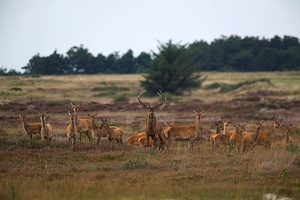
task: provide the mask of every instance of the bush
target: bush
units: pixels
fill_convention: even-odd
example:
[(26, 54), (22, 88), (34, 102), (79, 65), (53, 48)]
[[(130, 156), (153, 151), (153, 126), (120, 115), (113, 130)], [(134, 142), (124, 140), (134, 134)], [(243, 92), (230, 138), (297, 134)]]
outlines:
[(131, 160), (129, 160), (123, 164), (123, 168), (129, 170), (138, 169), (142, 169), (146, 168), (148, 164), (146, 160), (140, 157), (140, 154), (136, 154), (136, 158), (135, 158)]

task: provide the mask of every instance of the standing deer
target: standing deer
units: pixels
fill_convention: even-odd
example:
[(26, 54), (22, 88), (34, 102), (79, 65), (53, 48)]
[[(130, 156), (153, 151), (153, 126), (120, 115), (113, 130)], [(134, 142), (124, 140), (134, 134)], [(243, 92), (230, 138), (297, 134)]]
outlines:
[(144, 109), (148, 111), (146, 118), (145, 131), (147, 135), (147, 147), (149, 147), (149, 138), (151, 137), (154, 142), (154, 150), (157, 146), (157, 140), (156, 136), (158, 136), (160, 140), (160, 144), (159, 148), (162, 149), (163, 147), (163, 143), (164, 143), (161, 135), (162, 133), (162, 128), (161, 124), (157, 121), (154, 113), (159, 110), (159, 109), (166, 101), (166, 97), (163, 97), (161, 91), (157, 92), (158, 94), (162, 99), (162, 101), (157, 103), (155, 106), (151, 107), (149, 103), (146, 104), (141, 101), (141, 95), (147, 91), (145, 90), (138, 95), (138, 100), (143, 107)]
[(53, 129), (51, 125), (48, 123), (46, 123), (46, 115), (48, 111), (47, 111), (43, 113), (42, 113), (39, 111), (38, 110), (40, 117), (42, 126), (41, 133), (42, 139), (44, 142), (45, 146), (49, 146), (48, 145), (50, 142), (52, 138), (53, 133)]
[(81, 105), (81, 103), (76, 105), (72, 103), (70, 103), (73, 109), (73, 111), (75, 115), (75, 124), (77, 128), (77, 132), (79, 133), (79, 139), (81, 143), (81, 134), (84, 133), (87, 137), (88, 138), (90, 143), (91, 143), (91, 138), (92, 126), (90, 126), (90, 129), (87, 122), (88, 119), (78, 119), (78, 116), (79, 108)]
[(71, 113), (69, 110), (68, 113), (69, 114), (71, 123), (67, 126), (66, 132), (71, 149), (74, 150), (75, 147), (76, 137), (77, 128), (75, 124), (75, 117), (76, 113)]
[(119, 145), (119, 147), (123, 146), (122, 138), (123, 136), (123, 130), (119, 128), (112, 128), (108, 125), (107, 120), (108, 119), (102, 119), (102, 122), (100, 126), (99, 127), (100, 131), (102, 129), (106, 130), (107, 134), (107, 137), (109, 141), (109, 147), (111, 147), (111, 142), (113, 142), (112, 147), (113, 149), (114, 144), (114, 140), (116, 140)]
[(91, 122), (92, 127), (95, 137), (97, 137), (97, 146), (101, 145), (100, 144), (100, 141), (101, 137), (107, 137), (107, 133), (105, 129), (104, 128), (100, 128), (100, 127), (96, 125), (95, 118), (95, 116), (98, 114), (96, 113), (94, 114), (88, 114), (88, 116), (89, 116), (92, 123)]
[(256, 145), (261, 146), (265, 146), (266, 149), (270, 148), (272, 141), (272, 136), (275, 135), (276, 130), (281, 124), (283, 120), (283, 119), (278, 120), (273, 117), (273, 121), (271, 131), (267, 132), (259, 132), (257, 139), (255, 142), (255, 147)]
[(261, 120), (263, 121), (255, 121), (254, 119), (254, 123), (256, 128), (254, 133), (252, 132), (243, 132), (242, 134), (244, 138), (244, 145), (243, 152), (247, 152), (249, 148), (250, 149), (253, 149), (256, 139), (257, 140), (260, 129), (262, 127), (262, 123), (265, 121)]
[(24, 115), (20, 114), (19, 115), (22, 119), (22, 126), (26, 134), (29, 136), (30, 140), (31, 147), (33, 147), (32, 136), (33, 134), (37, 134), (41, 135), (42, 124), (40, 123), (27, 123), (26, 119), (25, 119), (27, 115), (27, 114)]
[(236, 154), (237, 154), (241, 151), (240, 150), (244, 145), (245, 140), (243, 135), (242, 134), (244, 130), (245, 132), (245, 126), (247, 125), (243, 125), (239, 124), (235, 125), (233, 123), (233, 125), (235, 129), (235, 133), (233, 133), (230, 137), (230, 141), (233, 146), (234, 146)]
[(167, 148), (169, 152), (169, 147), (171, 144), (173, 139), (174, 140), (187, 140), (189, 145), (190, 149), (193, 150), (193, 143), (194, 141), (197, 137), (199, 130), (200, 125), (200, 121), (201, 117), (204, 112), (204, 110), (200, 111), (202, 112), (196, 112), (194, 109), (193, 111), (195, 114), (195, 123), (191, 125), (179, 126), (173, 126), (173, 125), (166, 128), (165, 134), (167, 138), (168, 143)]
[(282, 124), (282, 126), (285, 132), (285, 136), (282, 142), (283, 146), (290, 144), (292, 142), (292, 138), (290, 136), (290, 130), (292, 126), (292, 124), (291, 124), (288, 126), (287, 126), (284, 124)]

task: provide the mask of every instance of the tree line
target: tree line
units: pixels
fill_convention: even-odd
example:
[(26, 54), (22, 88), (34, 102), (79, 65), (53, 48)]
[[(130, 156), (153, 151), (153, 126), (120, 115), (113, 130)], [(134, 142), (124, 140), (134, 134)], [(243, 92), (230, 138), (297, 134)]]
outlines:
[[(195, 72), (208, 71), (238, 71), (242, 72), (255, 71), (275, 71), (300, 70), (300, 45), (298, 37), (288, 36), (281, 37), (275, 36), (270, 39), (255, 37), (246, 37), (242, 38), (239, 36), (233, 35), (228, 37), (223, 36), (209, 43), (202, 40), (194, 42), (190, 44), (180, 45), (175, 46), (185, 52), (181, 55), (182, 65), (189, 64)], [(134, 52), (130, 49), (121, 56), (118, 52), (114, 52), (106, 56), (100, 53), (95, 56), (86, 48), (83, 45), (71, 47), (66, 53), (66, 55), (60, 54), (55, 50), (50, 56), (40, 56), (38, 53), (31, 58), (26, 66), (21, 68), (25, 70), (24, 74), (58, 75), (71, 74), (86, 74), (109, 73), (123, 74), (142, 73), (147, 73), (158, 61), (161, 51), (158, 46), (159, 53), (152, 52), (148, 53), (144, 51), (135, 57)], [(4, 68), (0, 68), (0, 75), (11, 74), (18, 74), (15, 70), (8, 71)]]

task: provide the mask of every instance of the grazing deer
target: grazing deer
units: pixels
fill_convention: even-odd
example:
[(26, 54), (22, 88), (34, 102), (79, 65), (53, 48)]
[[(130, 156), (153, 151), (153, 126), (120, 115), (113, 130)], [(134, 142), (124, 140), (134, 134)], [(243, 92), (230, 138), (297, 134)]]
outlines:
[(49, 112), (47, 111), (43, 113), (42, 113), (39, 111), (38, 110), (40, 117), (42, 126), (41, 133), (42, 140), (44, 141), (45, 147), (46, 145), (47, 147), (50, 142), (52, 138), (53, 133), (53, 129), (51, 125), (48, 123), (46, 123), (46, 114)]
[(123, 146), (122, 138), (123, 136), (123, 130), (119, 128), (110, 128), (110, 127), (107, 122), (107, 119), (102, 119), (102, 122), (100, 126), (99, 127), (100, 131), (101, 129), (105, 129), (107, 133), (107, 137), (109, 141), (109, 146), (111, 149), (111, 142), (113, 142), (112, 148), (113, 148), (115, 139), (119, 145), (119, 147)]
[(280, 127), (281, 123), (282, 123), (283, 119), (278, 120), (274, 118), (273, 120), (272, 127), (270, 132), (259, 132), (257, 139), (254, 144), (254, 146), (265, 146), (266, 149), (270, 148), (272, 141), (271, 142), (272, 138), (272, 135), (275, 134), (277, 128)]
[(287, 145), (292, 142), (292, 138), (290, 136), (290, 130), (292, 126), (292, 124), (291, 124), (288, 126), (287, 126), (284, 124), (282, 124), (282, 128), (283, 127), (285, 132), (285, 136), (282, 142), (282, 143), (284, 146)]
[(23, 114), (19, 114), (19, 115), (22, 119), (22, 126), (26, 134), (29, 136), (30, 140), (31, 147), (33, 147), (32, 136), (33, 134), (37, 134), (41, 135), (42, 124), (40, 123), (27, 123), (26, 119), (25, 119), (27, 115), (28, 114), (21, 115)]
[(75, 124), (75, 119), (76, 113), (71, 113), (69, 110), (68, 113), (70, 117), (70, 122), (71, 122), (67, 127), (66, 132), (71, 149), (74, 150), (75, 146), (76, 138), (77, 128)]
[(157, 136), (159, 137), (160, 141), (159, 149), (163, 149), (163, 145), (164, 143), (161, 135), (162, 133), (162, 128), (161, 124), (157, 121), (154, 113), (159, 110), (159, 109), (166, 101), (166, 97), (163, 97), (161, 91), (157, 92), (159, 96), (163, 99), (162, 101), (157, 103), (155, 106), (151, 107), (149, 103), (146, 104), (141, 101), (141, 95), (147, 90), (145, 90), (138, 95), (138, 100), (141, 105), (143, 105), (143, 108), (148, 111), (146, 119), (145, 130), (145, 131), (147, 135), (147, 147), (149, 147), (149, 138), (151, 137), (154, 142), (154, 149), (156, 148), (157, 144)]
[(87, 137), (88, 138), (90, 143), (91, 143), (91, 135), (92, 127), (90, 124), (90, 129), (87, 122), (88, 119), (78, 119), (78, 116), (79, 108), (81, 105), (81, 103), (76, 105), (70, 102), (71, 105), (73, 109), (73, 111), (75, 114), (75, 124), (77, 128), (77, 132), (79, 133), (79, 139), (81, 144), (81, 134), (84, 133)]
[(193, 149), (193, 143), (196, 138), (197, 138), (199, 130), (200, 125), (200, 121), (201, 117), (204, 112), (204, 110), (200, 111), (202, 112), (196, 112), (194, 109), (193, 111), (195, 114), (195, 123), (191, 125), (179, 126), (169, 126), (165, 132), (165, 134), (167, 138), (166, 140), (168, 141), (167, 148), (169, 152), (169, 148), (172, 142), (172, 140), (187, 140), (189, 145), (189, 147), (192, 151)]

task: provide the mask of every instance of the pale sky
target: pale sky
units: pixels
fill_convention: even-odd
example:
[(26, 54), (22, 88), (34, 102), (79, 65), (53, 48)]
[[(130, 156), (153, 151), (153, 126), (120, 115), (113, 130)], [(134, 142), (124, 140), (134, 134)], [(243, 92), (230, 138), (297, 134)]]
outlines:
[(0, 67), (16, 70), (22, 72), (21, 67), (26, 66), (31, 58), (38, 53), (42, 56), (48, 56), (55, 51), (66, 56), (66, 52), (72, 47), (83, 45), (96, 57), (99, 52), (105, 56), (117, 51), (121, 56), (131, 48), (136, 58), (142, 51), (149, 53), (152, 51), (157, 52), (158, 41), (164, 43), (171, 39), (174, 43), (187, 44), (202, 40), (210, 42), (223, 36), (237, 35), (241, 37), (251, 36), (270, 39), (277, 35), (281, 37), (285, 35), (296, 37), (300, 39), (300, 0), (295, 0), (0, 0)]

